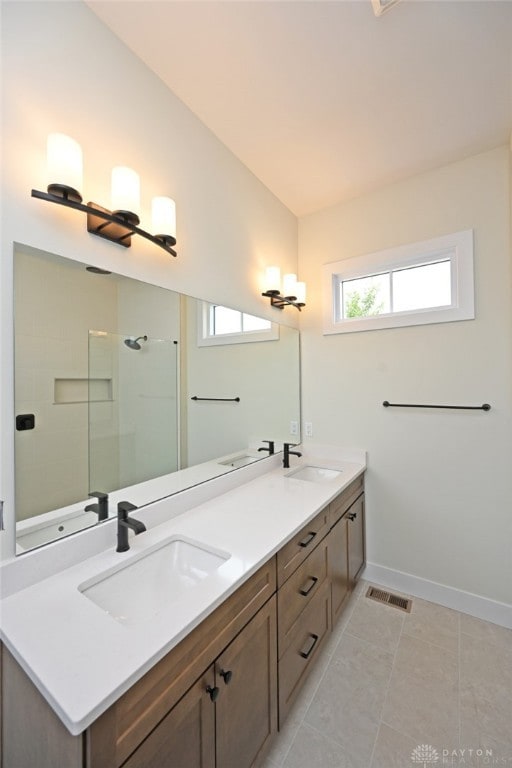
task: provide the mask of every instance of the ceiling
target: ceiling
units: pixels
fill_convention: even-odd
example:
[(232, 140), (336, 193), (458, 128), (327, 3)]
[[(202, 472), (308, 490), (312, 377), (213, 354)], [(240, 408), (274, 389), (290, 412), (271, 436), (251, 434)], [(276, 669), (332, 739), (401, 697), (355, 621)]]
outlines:
[(508, 0), (403, 0), (376, 18), (370, 0), (222, 0), (89, 0), (88, 5), (113, 31), (289, 209), (300, 216), (362, 194), (395, 181), (509, 142), (512, 129), (512, 2)]

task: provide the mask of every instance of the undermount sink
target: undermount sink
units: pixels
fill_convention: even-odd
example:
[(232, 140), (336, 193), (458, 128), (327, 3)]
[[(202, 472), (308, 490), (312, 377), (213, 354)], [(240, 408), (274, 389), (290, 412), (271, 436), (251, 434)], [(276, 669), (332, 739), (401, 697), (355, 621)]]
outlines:
[(337, 470), (326, 468), (309, 465), (303, 466), (286, 475), (293, 478), (312, 482), (329, 482), (339, 477), (341, 473), (341, 470)]
[(86, 597), (119, 622), (126, 625), (136, 625), (151, 618), (214, 572), (230, 558), (230, 554), (219, 550), (212, 549), (201, 543), (184, 537), (175, 536), (141, 554), (126, 564), (112, 569), (79, 585), (78, 589)]

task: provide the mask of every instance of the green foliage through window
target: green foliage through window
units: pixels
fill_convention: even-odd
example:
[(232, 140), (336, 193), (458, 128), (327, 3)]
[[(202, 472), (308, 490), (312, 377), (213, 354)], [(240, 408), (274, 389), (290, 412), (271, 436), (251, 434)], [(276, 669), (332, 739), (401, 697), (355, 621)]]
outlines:
[(384, 306), (384, 302), (377, 303), (378, 299), (378, 286), (373, 285), (362, 291), (355, 290), (348, 293), (346, 298), (345, 313), (345, 318), (364, 317), (377, 315), (381, 313)]

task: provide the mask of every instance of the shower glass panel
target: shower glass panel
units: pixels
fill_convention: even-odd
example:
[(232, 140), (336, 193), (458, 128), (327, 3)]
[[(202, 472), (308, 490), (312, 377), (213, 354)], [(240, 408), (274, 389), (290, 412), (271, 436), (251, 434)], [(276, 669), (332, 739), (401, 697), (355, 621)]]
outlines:
[(90, 330), (89, 335), (89, 491), (109, 492), (176, 471), (179, 465), (178, 412), (178, 345), (170, 340), (153, 338), (138, 334), (129, 336), (103, 331)]

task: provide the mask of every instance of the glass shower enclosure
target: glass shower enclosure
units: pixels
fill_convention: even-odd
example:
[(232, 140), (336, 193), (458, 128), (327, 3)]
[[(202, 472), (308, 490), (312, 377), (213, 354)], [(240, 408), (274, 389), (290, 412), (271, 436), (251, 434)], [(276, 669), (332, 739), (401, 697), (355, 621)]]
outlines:
[(91, 330), (89, 334), (89, 416), (88, 420), (89, 438), (89, 491), (109, 492), (176, 471), (179, 466), (178, 344), (172, 340)]

